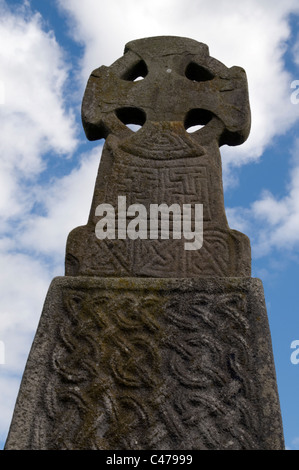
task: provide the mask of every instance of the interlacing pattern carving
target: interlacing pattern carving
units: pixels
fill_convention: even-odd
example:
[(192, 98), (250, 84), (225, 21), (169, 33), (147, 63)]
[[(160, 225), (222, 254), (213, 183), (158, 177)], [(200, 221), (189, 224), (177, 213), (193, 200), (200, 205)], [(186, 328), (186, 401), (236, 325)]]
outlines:
[(67, 316), (58, 328), (59, 339), (52, 351), (51, 360), (52, 379), (45, 387), (43, 399), (46, 406), (47, 416), (40, 416), (36, 419), (56, 423), (48, 437), (47, 448), (60, 449), (185, 449), (186, 433), (193, 449), (251, 449), (259, 448), (254, 436), (258, 436), (257, 412), (253, 409), (254, 397), (257, 392), (250, 373), (252, 359), (249, 353), (250, 331), (246, 315), (246, 294), (237, 291), (227, 294), (179, 292), (171, 295), (167, 292), (143, 291), (69, 290), (64, 292), (64, 303)]

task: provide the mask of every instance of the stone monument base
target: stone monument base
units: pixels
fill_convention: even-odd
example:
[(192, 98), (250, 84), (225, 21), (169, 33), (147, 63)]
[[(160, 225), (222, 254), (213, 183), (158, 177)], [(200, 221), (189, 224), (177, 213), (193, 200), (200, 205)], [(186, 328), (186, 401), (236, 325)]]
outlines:
[(51, 284), (23, 377), (5, 449), (18, 449), (53, 450), (58, 449), (147, 450), (284, 449), (284, 443), (271, 342), (262, 284), (258, 278), (218, 278), (182, 279), (58, 277)]

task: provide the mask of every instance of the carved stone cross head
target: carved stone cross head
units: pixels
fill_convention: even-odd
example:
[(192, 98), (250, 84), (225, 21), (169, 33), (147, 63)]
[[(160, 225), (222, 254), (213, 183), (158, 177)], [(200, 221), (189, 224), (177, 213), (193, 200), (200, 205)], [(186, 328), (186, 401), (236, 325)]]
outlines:
[[(103, 66), (92, 72), (87, 85), (82, 104), (82, 121), (87, 138), (91, 140), (106, 138), (98, 174), (89, 219), (87, 225), (76, 229), (69, 235), (66, 258), (66, 275), (174, 277), (250, 276), (250, 244), (246, 236), (229, 228), (224, 209), (220, 149), (222, 144), (235, 145), (243, 143), (248, 136), (250, 128), (250, 111), (245, 70), (237, 66), (229, 68), (210, 56), (207, 45), (186, 38), (165, 36), (141, 39), (130, 42), (126, 45), (124, 55), (109, 67)], [(184, 240), (174, 235), (175, 228), (168, 238), (150, 239), (150, 206), (162, 205), (179, 207), (201, 205), (203, 209), (203, 243), (197, 251), (184, 250)], [(124, 236), (124, 207), (120, 208), (119, 202), (129, 208), (142, 205), (145, 209), (148, 224), (132, 240)], [(96, 208), (106, 204), (115, 208), (115, 223), (112, 227), (114, 236), (109, 237), (109, 226), (106, 237), (96, 238), (95, 231), (101, 212)], [(141, 126), (135, 133), (129, 124)], [(195, 216), (193, 211), (190, 222), (194, 228)], [(173, 221), (180, 215), (172, 213)], [(132, 218), (132, 209), (126, 215)], [(198, 126), (197, 130), (190, 132), (194, 126)]]
[(209, 56), (209, 51), (206, 45), (190, 39), (175, 37), (156, 37), (132, 41), (126, 45), (124, 55), (109, 67), (102, 66), (91, 74), (84, 97), (82, 108), (83, 125), (88, 139), (93, 140), (107, 137), (111, 133), (117, 136), (129, 135), (131, 131), (124, 125), (129, 123), (143, 126), (142, 139), (154, 124), (160, 124), (160, 132), (165, 132), (167, 125), (182, 133), (191, 126), (204, 125), (204, 129), (195, 133), (192, 137), (201, 143), (217, 140), (219, 144), (237, 145), (243, 143), (249, 134), (250, 118), (246, 75), (243, 69), (239, 67), (228, 68), (215, 59)]

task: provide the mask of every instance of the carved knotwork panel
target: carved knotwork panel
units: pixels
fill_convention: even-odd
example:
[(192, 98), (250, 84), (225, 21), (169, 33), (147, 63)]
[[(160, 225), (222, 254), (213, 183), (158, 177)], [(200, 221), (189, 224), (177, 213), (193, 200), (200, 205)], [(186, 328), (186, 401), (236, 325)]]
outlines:
[(47, 427), (46, 447), (50, 449), (217, 449), (258, 449), (258, 433), (259, 423), (255, 400), (257, 392), (253, 375), (248, 373), (253, 367), (250, 346), (252, 339), (248, 320), (246, 295), (238, 290), (225, 294), (202, 292), (165, 292), (124, 290), (120, 291), (67, 289), (63, 294), (64, 320), (57, 327), (58, 342), (53, 346), (49, 362), (51, 372), (42, 392), (42, 404), (35, 421), (34, 445), (40, 446), (45, 434), (37, 430)]

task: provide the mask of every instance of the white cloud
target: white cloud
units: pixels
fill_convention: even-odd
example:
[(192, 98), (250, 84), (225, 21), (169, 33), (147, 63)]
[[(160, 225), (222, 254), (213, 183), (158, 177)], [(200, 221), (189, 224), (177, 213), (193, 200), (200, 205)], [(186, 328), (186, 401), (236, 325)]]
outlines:
[(21, 345), (16, 344), (14, 348), (11, 348), (10, 341), (16, 335), (31, 335), (35, 329), (40, 314), (40, 310), (49, 284), (49, 272), (40, 262), (22, 253), (7, 253), (0, 252), (1, 265), (0, 280), (0, 293), (1, 301), (0, 314), (1, 318), (0, 331), (0, 339), (6, 344), (6, 362), (9, 366), (18, 368), (18, 361), (14, 361), (16, 353), (18, 355), (22, 349)]
[(38, 14), (32, 14), (26, 5), (13, 13), (1, 1), (0, 6), (0, 78), (3, 90), (3, 101), (0, 107), (0, 118), (1, 130), (0, 149), (1, 157), (0, 168), (1, 180), (0, 217), (9, 218), (25, 210), (26, 193), (20, 185), (20, 181), (25, 178), (29, 179), (39, 174), (46, 167), (42, 157), (50, 150), (57, 155), (68, 154), (75, 149), (76, 144), (74, 115), (67, 110), (63, 94), (68, 75), (68, 67), (64, 59), (62, 50), (56, 41), (53, 33), (43, 31), (42, 17)]
[(226, 213), (229, 224), (232, 229), (237, 230), (245, 234), (248, 234), (250, 230), (250, 221), (249, 223), (251, 212), (250, 214), (250, 210), (238, 207), (233, 207), (235, 208), (228, 208), (226, 209)]
[(267, 254), (274, 248), (290, 251), (299, 246), (299, 167), (295, 167), (292, 174), (289, 194), (280, 199), (276, 198), (270, 193), (265, 193), (260, 200), (254, 202), (252, 206), (253, 215), (256, 220), (263, 221), (263, 227), (260, 231), (258, 238), (258, 252), (263, 255)]
[(53, 274), (53, 263), (46, 264), (44, 257), (32, 257), (32, 245), (26, 248), (22, 242), (23, 231), (30, 229), (25, 225), (30, 219), (33, 205), (37, 200), (37, 182), (40, 175), (46, 168), (47, 152), (51, 152), (53, 158), (70, 155), (75, 149), (77, 144), (75, 119), (65, 100), (65, 89), (68, 78), (68, 67), (63, 52), (52, 33), (44, 30), (41, 16), (30, 11), (28, 2), (13, 11), (9, 10), (5, 2), (0, 0), (0, 78), (1, 86), (0, 119), (1, 134), (0, 143), (0, 232), (2, 237), (0, 241), (0, 340), (5, 344), (5, 364), (1, 365), (0, 436), (6, 435), (20, 379), (40, 316), (45, 296)]
[(226, 210), (230, 226), (249, 235), (253, 245), (255, 256), (264, 256), (270, 253), (273, 249), (290, 252), (299, 247), (299, 139), (297, 139), (294, 146), (292, 154), (292, 164), (290, 170), (289, 183), (285, 190), (286, 194), (279, 198), (274, 195), (269, 191), (264, 191), (259, 199), (253, 202), (249, 208), (245, 209), (241, 207), (230, 208)]
[(45, 187), (40, 187), (36, 189), (36, 197), (43, 205), (45, 209), (45, 215), (41, 216), (37, 215), (32, 215), (29, 220), (24, 220), (19, 229), (21, 248), (33, 250), (37, 254), (43, 254), (51, 256), (58, 261), (64, 262), (65, 246), (68, 233), (77, 226), (86, 224), (91, 204), (95, 180), (101, 156), (102, 145), (98, 145), (88, 154), (82, 155), (79, 167), (74, 169), (70, 174), (51, 182)]

